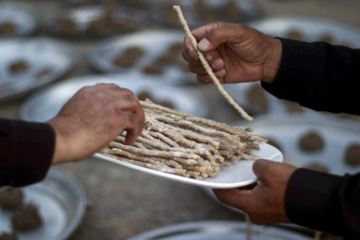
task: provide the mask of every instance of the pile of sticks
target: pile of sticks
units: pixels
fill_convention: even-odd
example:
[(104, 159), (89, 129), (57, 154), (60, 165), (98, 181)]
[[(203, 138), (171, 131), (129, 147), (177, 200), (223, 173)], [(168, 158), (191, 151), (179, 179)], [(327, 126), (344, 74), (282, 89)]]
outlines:
[(164, 172), (197, 179), (201, 179), (205, 177), (213, 177), (217, 176), (221, 167), (226, 167), (230, 166), (232, 162), (242, 160), (255, 160), (259, 157), (254, 155), (252, 150), (261, 148), (259, 144), (266, 142), (265, 137), (248, 134), (253, 130), (249, 127), (234, 127), (208, 119), (202, 118), (187, 114), (155, 104), (148, 99), (144, 101), (140, 101), (145, 111), (145, 121), (144, 130), (138, 138), (133, 146), (125, 145), (125, 136), (121, 135), (111, 142), (100, 153), (118, 160), (127, 162), (148, 168)]

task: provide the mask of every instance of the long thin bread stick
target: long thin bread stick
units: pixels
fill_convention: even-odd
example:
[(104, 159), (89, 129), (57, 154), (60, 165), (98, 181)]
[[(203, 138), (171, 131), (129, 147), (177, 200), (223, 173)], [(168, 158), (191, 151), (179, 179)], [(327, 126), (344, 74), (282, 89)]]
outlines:
[(181, 10), (180, 6), (177, 5), (173, 6), (173, 7), (177, 13), (181, 23), (187, 35), (190, 39), (192, 44), (196, 51), (198, 55), (200, 60), (206, 71), (217, 87), (221, 93), (234, 108), (240, 113), (243, 118), (249, 121), (253, 121), (253, 117), (249, 116), (234, 100), (225, 90), (221, 84), (218, 78), (216, 77), (208, 63), (205, 59), (202, 53), (198, 50), (197, 45), (197, 41), (193, 35), (192, 34)]

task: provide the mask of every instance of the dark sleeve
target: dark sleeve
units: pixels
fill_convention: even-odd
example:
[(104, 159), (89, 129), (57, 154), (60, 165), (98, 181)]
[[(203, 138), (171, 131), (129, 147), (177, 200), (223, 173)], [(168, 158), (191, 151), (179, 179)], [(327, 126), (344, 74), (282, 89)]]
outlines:
[(55, 145), (55, 132), (47, 123), (31, 123), (23, 121), (0, 119), (0, 186), (7, 186), (20, 187), (40, 181), (45, 177), (47, 172), (50, 167)]
[(296, 224), (345, 237), (345, 239), (360, 239), (360, 174), (339, 176), (327, 174), (301, 168), (296, 170), (291, 177), (287, 187), (285, 199), (285, 206), (286, 212), (290, 220)]
[(355, 49), (339, 46), (335, 46), (322, 42), (308, 43), (280, 38), (283, 48), (281, 64), (277, 75), (272, 85), (262, 82), (262, 86), (269, 92), (279, 98), (297, 102), (301, 105), (319, 111), (327, 111), (337, 113), (341, 113), (360, 114), (360, 105), (356, 104), (359, 100), (358, 96), (360, 88), (360, 49)]

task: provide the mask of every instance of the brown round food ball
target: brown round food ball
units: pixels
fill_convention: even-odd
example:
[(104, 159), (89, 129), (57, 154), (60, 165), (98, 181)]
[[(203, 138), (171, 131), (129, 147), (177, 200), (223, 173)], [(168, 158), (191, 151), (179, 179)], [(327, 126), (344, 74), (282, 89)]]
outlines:
[(4, 22), (0, 24), (0, 35), (7, 35), (14, 34), (16, 30), (16, 25), (11, 22)]
[(16, 73), (23, 72), (27, 70), (28, 70), (28, 64), (23, 60), (18, 60), (20, 61), (16, 61), (12, 63), (11, 63), (8, 69), (11, 73)]
[(16, 233), (10, 233), (12, 234), (4, 233), (0, 235), (0, 240), (19, 240), (18, 235), (17, 237)]
[(301, 41), (305, 41), (305, 37), (303, 35), (300, 31), (296, 29), (294, 29), (290, 30), (287, 34), (286, 37), (293, 40)]
[(359, 165), (360, 163), (360, 144), (352, 144), (347, 146), (345, 154), (345, 159), (344, 159), (346, 164), (353, 166)]
[(320, 150), (324, 148), (324, 142), (322, 138), (317, 132), (313, 131), (309, 131), (301, 136), (299, 141), (299, 145), (302, 150), (311, 152)]
[(269, 106), (269, 103), (266, 95), (264, 89), (258, 84), (253, 84), (255, 85), (251, 86), (247, 93), (247, 99), (249, 103), (250, 104), (263, 110), (267, 110)]
[(308, 169), (317, 171), (327, 173), (329, 172), (329, 168), (326, 166), (320, 163), (316, 162), (313, 162), (309, 163), (303, 166), (303, 167)]
[(137, 94), (137, 98), (140, 100), (144, 100), (143, 101), (147, 99), (151, 99), (150, 100), (152, 99), (152, 95), (148, 92), (146, 91), (142, 91)]
[(7, 210), (12, 210), (17, 208), (22, 204), (23, 200), (23, 192), (21, 189), (11, 188), (5, 188), (0, 191), (0, 207)]
[(168, 107), (167, 108), (173, 109), (174, 107), (172, 102), (167, 100), (164, 100), (162, 101), (158, 104), (164, 107)]
[(278, 150), (282, 152), (282, 148), (278, 141), (274, 139), (270, 138), (267, 138), (267, 142), (268, 144), (273, 146), (278, 149)]
[(41, 226), (42, 224), (42, 220), (38, 211), (38, 209), (35, 205), (31, 204), (29, 204), (25, 206), (14, 215), (12, 219), (12, 224), (14, 228), (16, 230), (24, 232), (33, 230)]

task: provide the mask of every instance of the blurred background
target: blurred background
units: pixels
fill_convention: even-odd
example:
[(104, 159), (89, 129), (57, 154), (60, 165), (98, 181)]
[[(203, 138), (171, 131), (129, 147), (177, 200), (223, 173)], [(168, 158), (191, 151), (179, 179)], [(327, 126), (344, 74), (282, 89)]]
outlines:
[[(135, 0), (1, 0), (0, 5), (0, 117), (44, 122), (55, 116), (65, 102), (81, 87), (99, 82), (113, 82), (130, 89), (141, 99), (148, 97), (157, 103), (191, 114), (234, 125), (248, 125), (253, 127), (254, 133), (263, 135), (284, 154), (285, 161), (294, 165), (337, 174), (352, 173), (360, 170), (360, 163), (348, 162), (345, 156), (349, 146), (360, 144), (359, 118), (351, 115), (322, 113), (303, 108), (294, 103), (277, 99), (268, 94), (256, 83), (225, 86), (230, 95), (256, 119), (252, 122), (247, 122), (231, 107), (214, 86), (198, 84), (194, 75), (189, 72), (181, 54), (182, 42), (184, 34), (172, 5), (179, 4), (192, 29), (212, 21), (238, 22), (253, 27), (271, 36), (285, 37), (305, 41), (322, 41), (360, 49), (360, 2), (355, 0), (186, 0), (179, 1)], [(222, 232), (244, 234), (245, 215), (240, 211), (224, 206), (216, 200), (211, 190), (159, 178), (94, 158), (90, 158), (85, 161), (59, 165), (52, 168), (44, 182), (25, 188), (26, 200), (35, 203), (46, 221), (42, 228), (26, 234), (18, 233), (21, 240), (34, 239), (107, 240), (132, 238), (158, 228), (170, 228), (179, 224), (188, 224), (185, 229), (200, 229), (204, 227), (233, 226)], [(254, 239), (263, 239), (273, 231), (284, 239), (312, 239), (315, 231), (289, 224), (263, 227), (254, 226)], [(0, 234), (10, 231), (11, 213), (0, 210)], [(315, 136), (323, 143), (317, 150), (307, 150), (304, 141)], [(321, 239), (340, 239), (324, 233)], [(207, 226), (214, 220), (218, 224)]]

